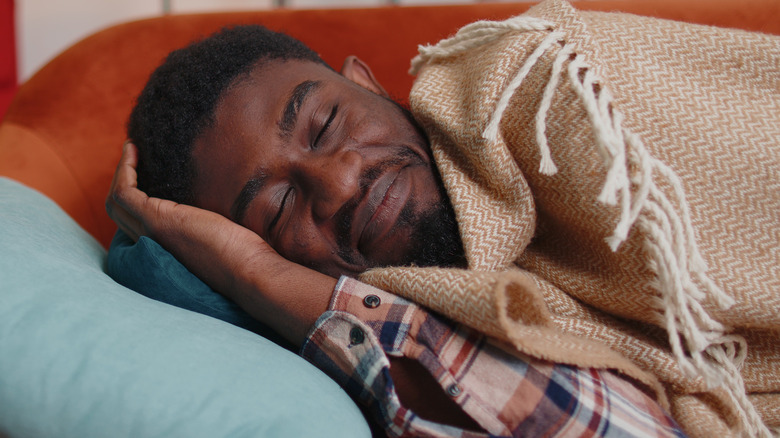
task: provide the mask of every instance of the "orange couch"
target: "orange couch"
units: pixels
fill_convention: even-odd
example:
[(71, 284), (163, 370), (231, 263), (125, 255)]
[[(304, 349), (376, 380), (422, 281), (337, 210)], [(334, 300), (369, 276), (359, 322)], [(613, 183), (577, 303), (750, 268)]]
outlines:
[(0, 121), (17, 89), (17, 73), (14, 12), (14, 4), (13, 0), (0, 0)]
[[(126, 120), (135, 98), (149, 75), (169, 51), (231, 23), (261, 23), (271, 28), (285, 31), (309, 44), (328, 62), (338, 68), (346, 55), (355, 54), (367, 61), (389, 92), (404, 100), (414, 80), (406, 72), (418, 44), (435, 42), (455, 32), (460, 26), (478, 19), (499, 19), (523, 12), (531, 3), (480, 3), (471, 5), (328, 10), (282, 10), (166, 16), (117, 25), (97, 33), (76, 44), (50, 62), (20, 88), (0, 127), (0, 176), (7, 176), (42, 192), (55, 201), (106, 247), (116, 229), (105, 213), (103, 204), (124, 137)], [(780, 34), (780, 2), (773, 0), (593, 0), (573, 2), (578, 9), (617, 10), (678, 20)]]

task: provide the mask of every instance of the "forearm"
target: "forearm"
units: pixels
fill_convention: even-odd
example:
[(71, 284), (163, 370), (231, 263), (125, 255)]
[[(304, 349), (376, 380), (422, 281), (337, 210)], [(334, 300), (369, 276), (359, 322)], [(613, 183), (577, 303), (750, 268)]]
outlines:
[(278, 257), (272, 262), (254, 263), (250, 260), (245, 263), (241, 267), (237, 267), (234, 286), (223, 293), (235, 302), (254, 318), (268, 325), (296, 346), (301, 346), (308, 332), (319, 316), (326, 311), (337, 282), (334, 278)]
[(271, 249), (255, 235), (249, 231), (236, 229), (237, 233), (223, 240), (219, 247), (214, 247), (208, 232), (188, 236), (184, 239), (171, 237), (174, 233), (161, 233), (160, 243), (179, 259), (189, 270), (197, 275), (213, 289), (236, 303), (253, 318), (267, 325), (296, 346), (302, 345), (308, 331), (320, 315), (326, 311), (337, 281), (333, 278), (287, 260)]

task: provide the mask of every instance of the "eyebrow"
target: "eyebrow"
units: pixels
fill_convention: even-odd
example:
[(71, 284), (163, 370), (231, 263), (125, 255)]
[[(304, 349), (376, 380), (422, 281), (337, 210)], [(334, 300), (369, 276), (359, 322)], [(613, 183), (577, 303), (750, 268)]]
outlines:
[(297, 85), (293, 90), (289, 96), (283, 112), (282, 117), (278, 124), (280, 130), (280, 134), (284, 139), (290, 136), (297, 122), (299, 111), (303, 103), (310, 93), (320, 87), (321, 81), (316, 81), (306, 80)]
[[(282, 114), (282, 118), (278, 121), (279, 133), (282, 138), (286, 138), (290, 137), (297, 122), (299, 111), (307, 97), (322, 84), (318, 81), (306, 80), (297, 85), (292, 91), (288, 98)], [(267, 173), (262, 167), (254, 172), (254, 174), (245, 184), (234, 201), (231, 207), (231, 216), (235, 222), (240, 223), (243, 219), (247, 211), (249, 205), (263, 187), (268, 177)]]
[(257, 195), (265, 184), (268, 177), (267, 173), (264, 169), (260, 168), (254, 174), (246, 183), (234, 201), (231, 207), (231, 215), (234, 221), (235, 222), (240, 223), (243, 219), (251, 202)]

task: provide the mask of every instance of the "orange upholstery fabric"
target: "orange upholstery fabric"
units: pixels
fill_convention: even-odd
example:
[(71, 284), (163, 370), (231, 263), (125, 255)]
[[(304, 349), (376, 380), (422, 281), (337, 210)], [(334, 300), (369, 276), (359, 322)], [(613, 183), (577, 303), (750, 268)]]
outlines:
[(17, 67), (16, 58), (14, 0), (0, 0), (0, 120), (1, 120), (17, 88), (17, 75), (16, 71)]
[[(53, 60), (20, 88), (0, 128), (0, 173), (40, 190), (60, 205), (103, 244), (107, 245), (116, 228), (104, 212), (103, 204), (124, 137), (126, 120), (135, 98), (151, 72), (170, 51), (229, 24), (260, 23), (277, 30), (285, 31), (309, 44), (336, 69), (347, 55), (355, 54), (369, 63), (377, 77), (392, 95), (405, 100), (413, 80), (406, 72), (418, 44), (433, 43), (453, 33), (461, 26), (477, 19), (501, 19), (526, 11), (530, 3), (473, 5), (326, 10), (284, 10), (168, 16), (123, 24), (102, 31), (76, 44)], [(617, 10), (672, 19), (780, 34), (780, 2), (773, 0), (592, 0), (573, 3), (581, 9)]]

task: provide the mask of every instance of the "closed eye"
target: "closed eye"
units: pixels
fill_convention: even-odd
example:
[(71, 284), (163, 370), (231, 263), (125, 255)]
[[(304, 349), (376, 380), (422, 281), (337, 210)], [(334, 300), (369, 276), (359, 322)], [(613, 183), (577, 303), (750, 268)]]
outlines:
[(317, 136), (312, 144), (312, 149), (315, 149), (319, 147), (319, 143), (321, 139), (328, 130), (336, 116), (338, 109), (338, 105), (334, 105), (328, 118), (326, 122), (321, 129), (317, 135)]
[(285, 193), (280, 203), (278, 210), (276, 214), (272, 220), (269, 225), (269, 236), (271, 231), (272, 232), (282, 216), (286, 206), (289, 197), (293, 190), (290, 186)]

